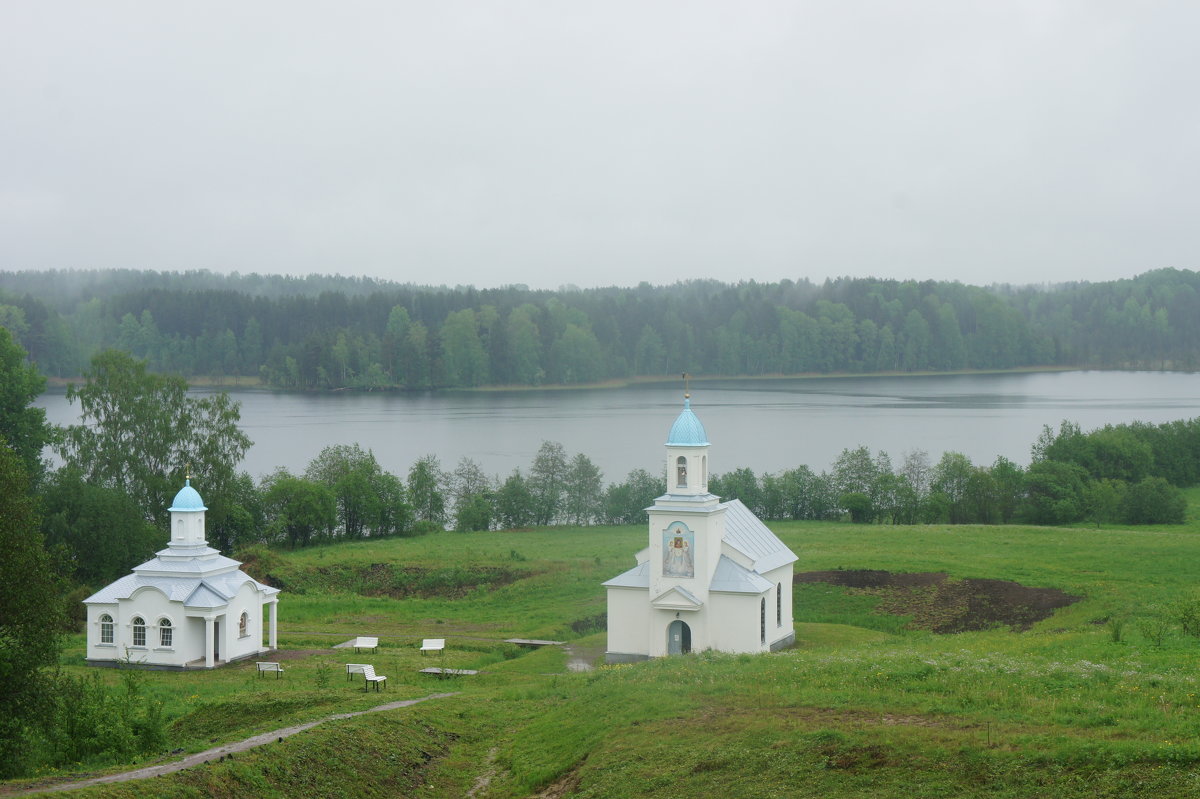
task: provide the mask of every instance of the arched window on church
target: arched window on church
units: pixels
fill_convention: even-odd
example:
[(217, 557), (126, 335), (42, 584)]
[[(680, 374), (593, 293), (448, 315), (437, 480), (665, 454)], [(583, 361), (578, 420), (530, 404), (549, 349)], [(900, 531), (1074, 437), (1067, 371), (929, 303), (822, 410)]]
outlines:
[(144, 619), (139, 616), (135, 616), (132, 620), (132, 645), (136, 647), (146, 647), (146, 627)]
[(163, 618), (159, 620), (160, 646), (166, 648), (171, 648), (173, 639), (173, 626), (169, 619)]
[(708, 485), (707, 470), (707, 455), (702, 456), (701, 465), (701, 487), (706, 490)]
[(777, 626), (782, 627), (782, 587), (781, 583), (777, 583), (777, 593), (776, 597), (777, 613)]
[(239, 623), (239, 638), (246, 638), (249, 634), (248, 630), (249, 620), (248, 613), (244, 611), (240, 614)]
[(677, 487), (682, 488), (687, 487), (687, 462), (685, 456), (679, 456), (676, 461), (677, 483)]
[(762, 644), (766, 644), (766, 601), (765, 597), (760, 600), (760, 641)]
[(112, 617), (108, 614), (102, 614), (99, 619), (100, 629), (100, 643), (105, 644), (114, 644), (114, 625)]

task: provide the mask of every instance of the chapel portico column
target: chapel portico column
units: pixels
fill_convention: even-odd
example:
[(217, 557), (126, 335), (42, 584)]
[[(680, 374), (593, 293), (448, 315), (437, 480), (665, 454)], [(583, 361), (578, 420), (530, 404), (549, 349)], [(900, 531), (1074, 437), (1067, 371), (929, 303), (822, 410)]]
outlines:
[(274, 651), (277, 647), (277, 601), (272, 601), (269, 605), (269, 648)]
[(210, 669), (214, 667), (213, 653), (214, 647), (214, 619), (210, 616), (206, 616), (204, 620), (205, 624), (205, 666)]

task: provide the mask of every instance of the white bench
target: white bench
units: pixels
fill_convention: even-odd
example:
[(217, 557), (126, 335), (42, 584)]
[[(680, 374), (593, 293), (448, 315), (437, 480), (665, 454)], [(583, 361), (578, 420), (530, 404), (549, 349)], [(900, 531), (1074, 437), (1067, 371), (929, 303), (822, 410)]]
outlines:
[(364, 669), (369, 668), (368, 664), (346, 664), (347, 676), (348, 680), (352, 680), (353, 674), (357, 673), (361, 674), (364, 673)]
[(361, 672), (364, 677), (364, 692), (366, 692), (369, 685), (373, 684), (376, 691), (380, 691), (380, 685), (386, 681), (387, 677), (376, 674), (372, 665), (364, 665)]
[(433, 651), (436, 652), (444, 652), (445, 644), (445, 639), (423, 639), (420, 650), (423, 655), (427, 652)]
[(279, 662), (256, 662), (257, 670), (260, 677), (265, 673), (270, 672), (274, 672), (277, 674), (277, 678), (282, 677), (283, 669)]

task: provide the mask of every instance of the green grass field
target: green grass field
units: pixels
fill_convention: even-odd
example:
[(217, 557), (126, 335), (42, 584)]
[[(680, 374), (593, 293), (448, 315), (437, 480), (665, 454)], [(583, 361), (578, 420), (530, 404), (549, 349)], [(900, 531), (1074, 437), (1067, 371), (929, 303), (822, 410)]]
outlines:
[[(144, 672), (144, 689), (164, 704), (170, 748), (191, 751), (336, 713), (453, 689), (458, 695), (399, 710), (331, 722), (235, 758), (156, 779), (80, 790), (87, 796), (697, 797), (719, 792), (725, 797), (1200, 796), (1200, 641), (1175, 628), (1156, 643), (1146, 622), (1196, 590), (1200, 529), (1194, 513), (1188, 525), (1148, 529), (993, 527), (894, 527), (798, 522), (772, 526), (800, 557), (796, 571), (863, 568), (1012, 580), (1085, 597), (1021, 633), (999, 628), (944, 636), (907, 628), (908, 618), (879, 614), (872, 596), (820, 584), (796, 586), (797, 647), (772, 655), (734, 656), (703, 653), (575, 674), (563, 649), (522, 650), (502, 642), (507, 637), (560, 638), (591, 659), (604, 652), (604, 635), (595, 625), (605, 606), (601, 582), (629, 567), (647, 535), (643, 526), (438, 535), (260, 555), (251, 567), (285, 585), (280, 611), (282, 679), (258, 678), (252, 664), (236, 664), (210, 672)], [(381, 636), (379, 654), (357, 656), (390, 678), (385, 694), (367, 694), (345, 678), (343, 663), (356, 659), (331, 645), (357, 635)], [(417, 672), (433, 663), (483, 671), (477, 676), (444, 682)], [(416, 645), (424, 636), (449, 639), (444, 657), (421, 657)], [(82, 674), (82, 640), (76, 637), (63, 655), (63, 669)], [(125, 770), (136, 764), (84, 763), (71, 774)], [(120, 683), (118, 671), (97, 670), (106, 681)], [(0, 785), (0, 796), (29, 782)]]

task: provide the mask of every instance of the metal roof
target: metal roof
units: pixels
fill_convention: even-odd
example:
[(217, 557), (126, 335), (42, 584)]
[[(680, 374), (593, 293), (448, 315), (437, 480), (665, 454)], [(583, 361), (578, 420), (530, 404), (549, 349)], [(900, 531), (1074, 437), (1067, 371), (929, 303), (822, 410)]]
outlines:
[(244, 572), (239, 570), (205, 579), (183, 575), (175, 576), (162, 576), (131, 574), (118, 580), (84, 600), (84, 604), (112, 604), (129, 597), (142, 588), (153, 588), (161, 592), (168, 600), (196, 607), (221, 607), (234, 597), (243, 584), (250, 581), (260, 593), (270, 596), (279, 593), (278, 589), (259, 583)]
[(603, 583), (604, 586), (611, 587), (619, 587), (640, 588), (647, 589), (649, 586), (649, 561), (644, 561), (633, 568)]
[(758, 574), (743, 567), (723, 554), (719, 560), (709, 587), (710, 591), (733, 593), (761, 594), (770, 589), (773, 585)]
[(739, 500), (735, 499), (721, 504), (726, 509), (725, 522), (725, 542), (752, 561), (756, 572), (763, 573), (795, 561), (798, 557)]

